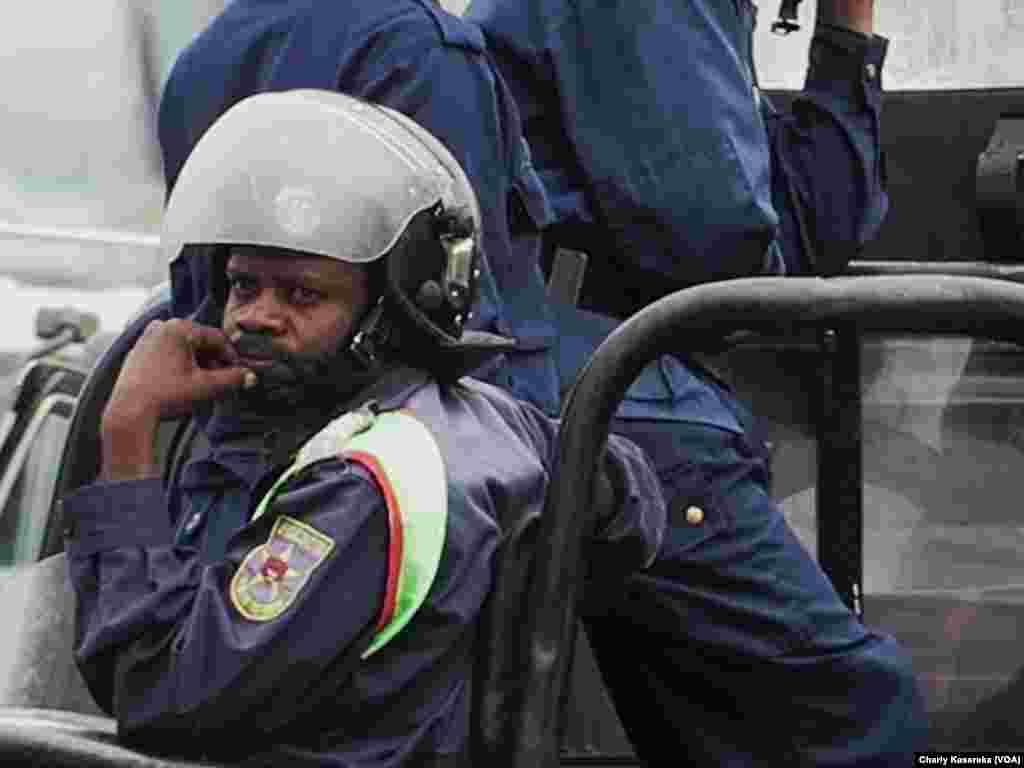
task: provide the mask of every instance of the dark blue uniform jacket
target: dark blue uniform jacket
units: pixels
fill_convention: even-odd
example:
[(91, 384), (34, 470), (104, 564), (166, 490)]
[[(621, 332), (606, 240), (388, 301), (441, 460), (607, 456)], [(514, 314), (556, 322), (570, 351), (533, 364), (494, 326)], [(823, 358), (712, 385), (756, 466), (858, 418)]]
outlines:
[[(254, 92), (302, 87), (335, 88), (403, 111), (441, 139), (462, 163), (480, 198), (488, 264), (473, 326), (515, 337), (519, 346), (502, 365), (480, 375), (552, 414), (558, 411), (559, 392), (618, 321), (546, 301), (537, 229), (553, 223), (598, 222), (596, 241), (610, 241), (617, 258), (683, 282), (764, 273), (804, 273), (845, 259), (876, 232), (887, 207), (881, 180), (878, 117), (884, 41), (828, 29), (816, 35), (806, 93), (791, 113), (777, 114), (755, 92), (749, 52), (754, 8), (744, 0), (608, 2), (601, 0), (477, 0), (468, 16), (483, 26), (502, 73), (494, 66), (478, 27), (446, 13), (427, 0), (236, 0), (178, 57), (161, 98), (159, 132), (169, 186), (198, 138), (227, 107)], [(696, 422), (738, 430), (731, 412), (674, 357), (651, 364), (631, 389), (620, 416)], [(205, 264), (185, 261), (174, 269), (177, 315), (189, 314), (205, 296)], [(520, 113), (532, 148), (521, 140)], [(795, 200), (805, 213), (801, 227)]]
[[(641, 294), (657, 286), (766, 274), (825, 274), (837, 271), (877, 232), (887, 209), (879, 143), (880, 77), (887, 41), (824, 25), (816, 29), (805, 89), (789, 112), (778, 112), (758, 90), (751, 56), (755, 10), (750, 0), (473, 0), (465, 18), (479, 24), (519, 107), (535, 165), (549, 194), (559, 233), (582, 234), (592, 261), (616, 266), (604, 280), (609, 293), (622, 293), (642, 281)], [(646, 369), (620, 411), (620, 416), (696, 422), (737, 430), (736, 421), (704, 385), (673, 358), (665, 358)], [(583, 362), (618, 322), (595, 314), (555, 305), (558, 365), (563, 386), (570, 384)], [(634, 267), (642, 270), (640, 278), (626, 279)]]
[[(559, 222), (598, 222), (624, 260), (687, 283), (766, 272), (808, 273), (812, 268), (791, 218), (794, 186), (804, 207), (815, 251), (841, 248), (846, 256), (876, 234), (888, 205), (881, 180), (878, 120), (881, 97), (880, 73), (888, 42), (835, 27), (819, 26), (813, 41), (805, 90), (790, 113), (779, 114), (757, 88), (751, 46), (756, 9), (746, 0), (473, 0), (466, 17), (480, 25), (516, 100), (534, 157)], [(754, 266), (740, 260), (744, 241), (758, 240), (764, 263)], [(780, 244), (784, 265), (776, 252), (766, 253), (771, 242)]]
[[(384, 594), (389, 530), (382, 492), (364, 466), (337, 458), (318, 465), (308, 478), (286, 488), (268, 513), (250, 524), (248, 515), (265, 488), (270, 464), (244, 433), (264, 434), (268, 424), (244, 426), (216, 414), (205, 428), (213, 449), (186, 465), (178, 492), (166, 497), (160, 479), (94, 484), (77, 491), (64, 501), (74, 529), (68, 544), (71, 577), (78, 600), (75, 648), (77, 662), (97, 701), (117, 718), (121, 737), (146, 746), (221, 757), (217, 745), (258, 753), (268, 765), (388, 766), (442, 763), (465, 747), (476, 620), (490, 586), (496, 548), (504, 526), (539, 515), (553, 461), (554, 422), (497, 389), (469, 380), (449, 388), (405, 377), (377, 389), (374, 398), (383, 408), (406, 407), (430, 429), (444, 456), (449, 502), (447, 536), (439, 572), (425, 604), (396, 639), (366, 660), (356, 658), (380, 612)], [(244, 617), (229, 596), (231, 579), (247, 555), (265, 543), (278, 516), (289, 516), (332, 540), (334, 550), (313, 570), (289, 607), (276, 618), (257, 622)], [(656, 479), (638, 448), (613, 437), (607, 459), (622, 491), (620, 506), (599, 522), (595, 543), (615, 561), (597, 565), (632, 570), (652, 560), (663, 536), (665, 510)]]

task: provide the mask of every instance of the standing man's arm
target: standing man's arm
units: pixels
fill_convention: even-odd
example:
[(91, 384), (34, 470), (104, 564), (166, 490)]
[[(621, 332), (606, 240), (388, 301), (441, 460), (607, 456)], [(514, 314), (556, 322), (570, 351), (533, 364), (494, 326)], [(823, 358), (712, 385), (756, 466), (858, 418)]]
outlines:
[(772, 153), (772, 199), (780, 218), (780, 240), (788, 274), (836, 274), (871, 240), (876, 236), (888, 210), (880, 132), (882, 90), (881, 73), (889, 41), (873, 34), (873, 0), (820, 0), (805, 88), (789, 113), (777, 113), (766, 105), (766, 121)]
[(874, 11), (874, 0), (819, 0), (817, 13), (818, 21), (849, 29), (870, 37), (874, 31), (873, 17)]

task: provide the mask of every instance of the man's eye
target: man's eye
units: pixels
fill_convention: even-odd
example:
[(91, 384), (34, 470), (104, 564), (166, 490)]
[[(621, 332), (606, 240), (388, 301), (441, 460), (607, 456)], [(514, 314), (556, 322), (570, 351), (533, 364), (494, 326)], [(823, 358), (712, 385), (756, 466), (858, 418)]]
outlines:
[(257, 287), (257, 282), (253, 278), (242, 275), (235, 275), (229, 277), (228, 281), (230, 289), (234, 294), (242, 296), (250, 295), (256, 291)]
[(291, 291), (291, 299), (293, 303), (300, 305), (309, 305), (317, 302), (323, 297), (321, 293), (312, 289), (302, 286), (294, 286)]

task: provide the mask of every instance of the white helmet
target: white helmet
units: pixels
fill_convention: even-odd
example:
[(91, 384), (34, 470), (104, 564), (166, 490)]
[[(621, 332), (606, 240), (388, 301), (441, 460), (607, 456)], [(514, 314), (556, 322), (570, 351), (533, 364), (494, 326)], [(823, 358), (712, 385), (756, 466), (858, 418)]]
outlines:
[(383, 356), (427, 366), (440, 376), (460, 375), (467, 366), (448, 356), (437, 357), (437, 351), (488, 353), (504, 348), (511, 342), (489, 335), (462, 331), (470, 314), (480, 270), (480, 212), (473, 189), (460, 165), (434, 136), (401, 113), (332, 91), (298, 90), (254, 95), (234, 105), (208, 129), (189, 156), (170, 196), (164, 218), (162, 248), (169, 262), (189, 258), (190, 246), (258, 245), (319, 255), (355, 264), (382, 262), (382, 296), (356, 336), (353, 349), (364, 362)]

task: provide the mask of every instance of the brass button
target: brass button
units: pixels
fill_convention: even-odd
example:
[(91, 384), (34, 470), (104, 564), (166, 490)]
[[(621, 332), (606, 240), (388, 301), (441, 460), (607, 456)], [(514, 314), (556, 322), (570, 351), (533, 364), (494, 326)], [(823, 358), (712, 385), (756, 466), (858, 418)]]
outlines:
[(685, 513), (687, 522), (692, 525), (698, 525), (702, 523), (704, 518), (704, 513), (702, 509), (696, 506), (689, 506)]

